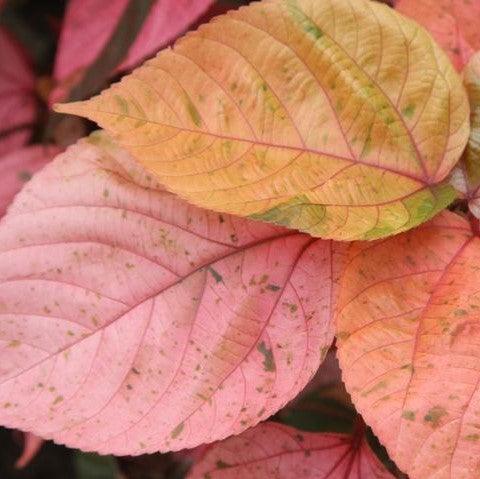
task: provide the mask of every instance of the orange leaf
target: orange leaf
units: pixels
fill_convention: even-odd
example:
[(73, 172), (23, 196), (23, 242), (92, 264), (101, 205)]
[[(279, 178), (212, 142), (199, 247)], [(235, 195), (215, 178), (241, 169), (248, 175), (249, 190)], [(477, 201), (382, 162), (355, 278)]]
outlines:
[(412, 232), (370, 245), (356, 244), (351, 248), (348, 262), (342, 279), (337, 317), (338, 339), (338, 354), (343, 373), (343, 378), (357, 408), (385, 446), (393, 460), (413, 479), (471, 479), (480, 477), (480, 292), (480, 238), (473, 235), (467, 222), (453, 213), (445, 212), (433, 221)]
[(256, 3), (218, 18), (190, 34), (102, 94), (86, 102), (58, 106), (57, 110), (89, 117), (106, 129), (171, 191), (199, 206), (296, 228), (316, 236), (343, 240), (379, 238), (408, 229), (432, 217), (455, 197), (452, 187), (441, 183), (459, 159), (468, 137), (468, 103), (461, 81), (444, 54), (425, 31), (386, 6), (365, 0), (328, 0), (275, 0)]

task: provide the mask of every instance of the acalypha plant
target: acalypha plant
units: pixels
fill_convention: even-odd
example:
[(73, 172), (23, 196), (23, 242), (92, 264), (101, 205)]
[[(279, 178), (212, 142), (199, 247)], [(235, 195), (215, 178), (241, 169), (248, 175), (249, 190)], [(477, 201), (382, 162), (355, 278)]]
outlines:
[[(0, 423), (73, 447), (102, 454), (129, 455), (180, 450), (210, 443), (189, 473), (192, 479), (260, 478), (393, 478), (393, 472), (376, 457), (365, 435), (366, 422), (400, 470), (413, 479), (480, 479), (480, 53), (479, 0), (399, 0), (395, 9), (370, 0), (264, 0), (214, 18), (89, 101), (56, 104), (56, 111), (87, 117), (102, 128), (67, 149), (24, 186), (0, 224)], [(301, 431), (270, 418), (303, 390), (334, 344), (347, 391), (363, 420), (352, 434)]]

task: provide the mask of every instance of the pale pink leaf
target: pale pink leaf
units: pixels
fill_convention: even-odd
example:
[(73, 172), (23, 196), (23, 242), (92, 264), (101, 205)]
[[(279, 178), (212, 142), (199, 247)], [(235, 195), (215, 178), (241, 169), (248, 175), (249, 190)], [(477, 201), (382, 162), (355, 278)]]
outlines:
[(393, 477), (378, 459), (370, 448), (363, 434), (351, 436), (342, 434), (300, 432), (296, 429), (272, 422), (267, 422), (247, 431), (240, 435), (215, 444), (208, 449), (204, 457), (191, 471), (188, 479), (237, 479), (241, 478), (256, 479), (274, 478), (281, 479), (393, 479)]
[(33, 460), (40, 450), (44, 442), (43, 439), (31, 433), (25, 433), (23, 436), (23, 448), (21, 456), (18, 459), (15, 464), (15, 468), (21, 469), (29, 465), (32, 460)]
[(164, 192), (127, 154), (110, 143), (104, 135), (97, 134), (68, 149), (28, 183), (0, 224), (0, 312), (2, 319), (0, 361), (0, 424), (25, 430), (73, 447), (120, 455), (183, 449), (237, 434), (271, 415), (297, 394), (315, 373), (333, 338), (330, 316), (332, 297), (332, 243), (263, 224), (197, 209)]
[[(79, 81), (85, 71), (96, 59), (108, 43), (121, 17), (128, 5), (129, 0), (71, 0), (68, 4), (59, 43), (54, 69), (54, 78), (59, 87), (52, 93), (52, 100), (57, 101), (67, 96), (68, 92), (72, 85)], [(136, 39), (129, 49), (126, 56), (118, 67), (117, 71), (124, 71), (133, 67), (147, 57), (153, 54), (181, 34), (207, 10), (214, 0), (154, 0), (153, 5)]]
[(39, 170), (49, 162), (60, 150), (56, 147), (50, 146), (34, 145), (36, 146), (25, 147), (14, 151), (0, 158), (0, 218), (4, 215), (9, 205), (15, 196), (21, 189), (26, 181), (30, 180), (33, 174)]
[(435, 39), (446, 51), (457, 70), (461, 70), (476, 50), (480, 50), (480, 31), (478, 24), (480, 17), (480, 0), (398, 0), (395, 8), (401, 13), (414, 19), (429, 31)]
[(35, 96), (35, 79), (28, 59), (23, 49), (4, 28), (0, 28), (0, 156), (25, 144), (30, 137), (37, 112), (37, 108)]

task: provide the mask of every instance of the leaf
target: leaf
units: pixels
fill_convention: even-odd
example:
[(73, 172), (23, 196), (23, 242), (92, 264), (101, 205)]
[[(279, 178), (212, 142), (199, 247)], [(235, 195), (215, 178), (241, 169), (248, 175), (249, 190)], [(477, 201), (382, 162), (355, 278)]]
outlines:
[(301, 234), (193, 208), (162, 189), (121, 150), (100, 133), (72, 147), (33, 178), (17, 198), (0, 225), (0, 312), (2, 319), (0, 361), (0, 423), (85, 450), (124, 455), (188, 448), (239, 433), (271, 415), (297, 394), (314, 374), (332, 341), (331, 304), (334, 299), (333, 245)]
[(468, 223), (461, 217), (446, 211), (431, 222), (410, 233), (369, 245), (356, 243), (351, 249), (348, 262), (342, 277), (337, 315), (338, 355), (346, 386), (356, 407), (387, 449), (395, 463), (413, 479), (471, 479), (480, 475), (480, 422), (478, 418), (480, 407), (480, 299), (479, 290), (480, 238), (472, 234)]
[(28, 59), (24, 51), (11, 35), (4, 28), (0, 28), (0, 156), (25, 144), (30, 138), (37, 112), (37, 108), (34, 90), (34, 76)]
[[(57, 101), (68, 98), (69, 91), (82, 77), (86, 69), (96, 61), (106, 47), (117, 50), (120, 48), (124, 50), (124, 55), (113, 68), (111, 72), (129, 70), (178, 36), (212, 4), (214, 0), (151, 0), (142, 26), (136, 38), (130, 39), (129, 32), (132, 28), (132, 18), (125, 25), (125, 32), (113, 45), (110, 41), (129, 4), (129, 0), (113, 0), (106, 2), (102, 0), (71, 0), (68, 5), (59, 43), (54, 72), (54, 78), (58, 84), (51, 97)], [(143, 14), (139, 11), (140, 6), (138, 1), (134, 1), (138, 15)]]
[(239, 478), (260, 479), (274, 477), (280, 479), (301, 478), (330, 479), (394, 479), (374, 455), (363, 436), (356, 437), (340, 434), (316, 433), (305, 433), (292, 428), (271, 422), (267, 422), (259, 425), (237, 437), (233, 437), (212, 446), (207, 452), (203, 460), (194, 466), (188, 479), (235, 479)]
[(458, 190), (463, 193), (468, 200), (471, 212), (478, 218), (480, 218), (480, 114), (480, 51), (470, 58), (470, 60), (464, 70), (464, 82), (469, 98), (471, 113), (471, 128), (469, 140), (461, 160), (453, 172), (451, 182)]
[(102, 94), (86, 102), (57, 106), (58, 111), (86, 116), (103, 126), (170, 190), (200, 206), (299, 229), (316, 236), (344, 240), (377, 238), (406, 230), (430, 218), (454, 199), (453, 188), (441, 183), (457, 161), (465, 145), (469, 132), (467, 99), (459, 79), (447, 59), (422, 29), (384, 5), (365, 1), (334, 0), (319, 2), (312, 0), (277, 0), (256, 3), (218, 18), (190, 34)]
[(15, 467), (18, 469), (22, 469), (29, 465), (38, 453), (40, 450), (44, 442), (44, 440), (33, 434), (29, 433), (24, 433), (23, 438), (24, 442), (22, 454), (15, 463)]
[(61, 150), (52, 146), (46, 147), (39, 145), (22, 148), (0, 158), (0, 218), (4, 215), (9, 205), (12, 201), (14, 197), (21, 189), (24, 184), (29, 181), (33, 174), (39, 170), (49, 162)]
[(480, 16), (480, 2), (476, 0), (397, 0), (396, 9), (401, 13), (410, 17), (426, 28), (440, 45), (447, 53), (457, 70), (461, 71), (475, 51), (480, 49), (480, 33), (478, 27), (478, 20)]

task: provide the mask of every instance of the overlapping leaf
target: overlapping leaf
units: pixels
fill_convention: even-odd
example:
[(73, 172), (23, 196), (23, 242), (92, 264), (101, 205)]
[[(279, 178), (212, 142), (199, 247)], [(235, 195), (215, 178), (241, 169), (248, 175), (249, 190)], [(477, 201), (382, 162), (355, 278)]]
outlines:
[(476, 50), (480, 50), (480, 31), (478, 27), (478, 21), (480, 17), (480, 2), (476, 0), (397, 0), (395, 8), (400, 12), (412, 18), (425, 27), (445, 50), (457, 69), (461, 70)]
[(23, 448), (22, 453), (15, 464), (15, 468), (21, 469), (29, 465), (38, 453), (43, 445), (44, 441), (43, 439), (31, 433), (25, 433), (23, 439)]
[(300, 229), (316, 236), (338, 239), (373, 239), (411, 228), (432, 216), (453, 199), (453, 189), (441, 183), (457, 161), (468, 139), (468, 104), (462, 84), (447, 58), (422, 29), (384, 5), (369, 1), (329, 0), (274, 0), (256, 3), (219, 18), (179, 41), (173, 49), (166, 50), (99, 96), (87, 102), (60, 106), (58, 110), (88, 116), (106, 129), (169, 189), (197, 205)]
[(20, 46), (4, 28), (0, 28), (0, 156), (25, 144), (30, 137), (36, 116), (36, 102), (34, 88), (34, 76), (25, 53)]
[(476, 217), (480, 219), (480, 111), (480, 52), (474, 55), (469, 62), (464, 71), (464, 83), (467, 90), (470, 104), (471, 114), (471, 128), (469, 140), (461, 161), (452, 174), (452, 183), (458, 190), (464, 194), (469, 203), (469, 208)]
[(8, 207), (16, 194), (20, 191), (22, 187), (31, 177), (36, 172), (44, 166), (59, 152), (58, 148), (50, 146), (46, 147), (39, 145), (19, 149), (0, 158), (0, 218), (4, 215)]
[[(52, 95), (56, 100), (68, 97), (68, 92), (82, 77), (86, 70), (97, 58), (108, 44), (130, 0), (71, 0), (68, 4), (58, 49), (55, 65), (54, 78), (58, 84)], [(124, 71), (130, 69), (184, 32), (187, 27), (201, 16), (214, 0), (154, 0), (137, 37), (131, 45), (126, 45), (125, 58), (121, 59), (116, 71)], [(118, 38), (115, 48), (122, 48), (122, 38)], [(144, 2), (142, 8), (150, 8), (149, 2)], [(131, 23), (126, 26), (131, 28)]]
[(203, 459), (195, 466), (188, 477), (192, 479), (235, 479), (239, 478), (260, 479), (270, 478), (287, 479), (299, 478), (326, 479), (393, 479), (391, 475), (375, 456), (363, 436), (356, 437), (340, 434), (316, 433), (307, 433), (282, 425), (271, 422), (267, 422), (247, 431), (240, 436), (230, 438), (211, 447)]
[(372, 244), (355, 244), (350, 252), (350, 259), (342, 278), (337, 319), (338, 339), (338, 353), (345, 383), (357, 408), (385, 446), (395, 463), (413, 479), (471, 479), (480, 475), (480, 269), (480, 238), (473, 235), (467, 222), (453, 213), (445, 212), (431, 222), (410, 233)]
[(334, 337), (330, 317), (332, 297), (332, 244), (297, 233), (197, 209), (160, 190), (153, 179), (137, 167), (131, 158), (99, 134), (69, 149), (29, 182), (0, 224), (0, 342), (0, 424), (32, 432), (78, 448), (122, 455), (191, 447), (238, 433), (266, 418), (295, 396), (312, 376)]

